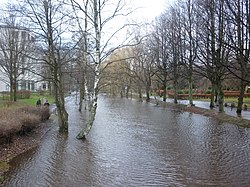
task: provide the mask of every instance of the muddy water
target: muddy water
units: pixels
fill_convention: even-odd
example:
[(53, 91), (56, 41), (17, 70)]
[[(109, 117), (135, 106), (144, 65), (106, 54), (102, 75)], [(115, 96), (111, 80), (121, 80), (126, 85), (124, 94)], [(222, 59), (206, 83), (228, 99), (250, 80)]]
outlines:
[(152, 104), (123, 99), (112, 99), (102, 96), (99, 100), (98, 110), (95, 122), (91, 132), (84, 143), (74, 138), (84, 122), (85, 116), (78, 113), (74, 98), (68, 98), (67, 105), (70, 116), (69, 136), (63, 136), (59, 134), (57, 124), (45, 135), (39, 147), (13, 161), (12, 170), (5, 186), (20, 186), (29, 187), (53, 186), (57, 187), (105, 186), (109, 187), (116, 186), (188, 186), (250, 186), (250, 130), (225, 123), (221, 124), (216, 120), (195, 114), (184, 113), (166, 108), (156, 107)]

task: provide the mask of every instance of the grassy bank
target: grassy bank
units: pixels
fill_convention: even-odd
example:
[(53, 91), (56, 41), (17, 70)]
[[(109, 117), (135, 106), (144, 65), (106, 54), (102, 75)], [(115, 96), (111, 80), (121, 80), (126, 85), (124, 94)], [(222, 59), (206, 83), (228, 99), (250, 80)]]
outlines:
[(32, 93), (29, 98), (19, 99), (15, 102), (12, 102), (8, 100), (6, 100), (0, 97), (0, 108), (6, 107), (10, 107), (10, 106), (14, 107), (18, 107), (26, 105), (32, 106), (36, 106), (36, 101), (40, 98), (41, 100), (45, 100), (45, 99), (49, 101), (49, 103), (54, 103), (54, 97), (48, 94), (45, 94), (47, 93), (40, 95), (42, 94), (36, 93)]

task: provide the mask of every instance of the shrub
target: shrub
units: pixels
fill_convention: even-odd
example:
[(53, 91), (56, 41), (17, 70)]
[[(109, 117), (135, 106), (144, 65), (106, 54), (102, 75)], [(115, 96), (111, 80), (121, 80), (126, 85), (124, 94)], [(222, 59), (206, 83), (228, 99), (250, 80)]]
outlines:
[(29, 99), (31, 95), (31, 91), (27, 90), (18, 90), (17, 93), (17, 98), (20, 99)]
[(49, 118), (49, 109), (44, 107), (45, 108), (38, 108), (30, 106), (20, 107), (22, 108), (11, 109), (7, 108), (3, 109), (0, 110), (0, 139), (5, 139), (5, 143), (6, 141), (7, 143), (11, 141), (11, 137), (16, 134), (24, 134), (31, 131), (41, 122)]
[(177, 93), (179, 94), (183, 94), (184, 92), (182, 90), (178, 90)]
[(210, 90), (208, 90), (204, 93), (207, 94), (211, 94), (213, 92)]

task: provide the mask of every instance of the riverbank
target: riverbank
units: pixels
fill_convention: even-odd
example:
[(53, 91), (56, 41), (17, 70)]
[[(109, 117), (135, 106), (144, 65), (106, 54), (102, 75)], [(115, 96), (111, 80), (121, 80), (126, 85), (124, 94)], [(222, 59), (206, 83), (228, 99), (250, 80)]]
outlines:
[(151, 102), (160, 106), (166, 107), (170, 107), (180, 111), (194, 113), (199, 114), (205, 116), (216, 118), (218, 120), (222, 122), (225, 122), (233, 124), (246, 128), (250, 128), (250, 120), (248, 119), (244, 119), (240, 117), (237, 117), (229, 115), (224, 112), (222, 113), (215, 110), (211, 109), (202, 108), (197, 106), (191, 106), (183, 104), (176, 104), (168, 102), (165, 102), (157, 100), (158, 101), (151, 99)]
[(37, 146), (44, 132), (47, 127), (47, 123), (42, 123), (49, 118), (49, 109), (44, 107), (45, 108), (40, 108), (25, 106), (26, 107), (11, 108), (1, 109), (0, 112), (0, 172), (0, 185), (4, 180), (4, 174), (8, 171), (9, 167), (9, 162), (15, 157)]

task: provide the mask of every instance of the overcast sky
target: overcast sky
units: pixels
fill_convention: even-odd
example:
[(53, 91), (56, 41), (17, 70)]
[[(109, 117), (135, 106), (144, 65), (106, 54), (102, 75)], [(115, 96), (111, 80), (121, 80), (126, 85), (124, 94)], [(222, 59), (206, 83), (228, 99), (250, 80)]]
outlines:
[(133, 0), (132, 3), (134, 3), (134, 7), (140, 7), (135, 14), (136, 14), (136, 18), (137, 17), (140, 19), (145, 19), (149, 21), (154, 19), (157, 16), (163, 12), (166, 8), (166, 7), (170, 5), (174, 0)]
[[(125, 0), (126, 2), (126, 6), (130, 7), (132, 10), (136, 9), (132, 14), (126, 17), (115, 19), (116, 20), (110, 22), (107, 29), (105, 30), (108, 35), (118, 28), (119, 28), (124, 24), (133, 22), (139, 23), (146, 22), (150, 22), (152, 21), (164, 11), (175, 0)], [(0, 0), (0, 7), (3, 5), (7, 2), (16, 1), (14, 0)], [(123, 35), (124, 35), (122, 31), (121, 33), (117, 35), (117, 38), (119, 38)], [(111, 0), (107, 2), (115, 2), (118, 0)], [(110, 33), (108, 32), (106, 31), (110, 31)]]
[[(137, 18), (140, 19), (152, 20), (157, 16), (163, 11), (164, 11), (167, 6), (172, 2), (175, 0), (125, 0), (128, 1), (130, 3), (133, 8), (137, 7), (139, 8), (135, 14), (135, 17), (139, 17)], [(7, 2), (14, 1), (12, 0), (0, 0), (0, 6), (4, 5)]]

